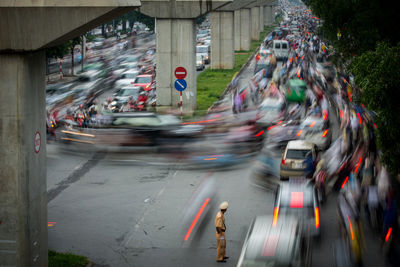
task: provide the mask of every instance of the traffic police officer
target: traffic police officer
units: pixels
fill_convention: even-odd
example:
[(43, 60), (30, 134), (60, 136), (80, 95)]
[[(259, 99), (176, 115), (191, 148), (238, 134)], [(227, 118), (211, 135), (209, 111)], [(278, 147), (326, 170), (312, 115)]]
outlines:
[(217, 262), (226, 262), (226, 261), (229, 257), (225, 257), (226, 241), (225, 233), (226, 229), (224, 213), (227, 211), (228, 206), (228, 202), (224, 201), (226, 202), (221, 203), (220, 207), (220, 211), (217, 214), (215, 221), (216, 230), (217, 246)]

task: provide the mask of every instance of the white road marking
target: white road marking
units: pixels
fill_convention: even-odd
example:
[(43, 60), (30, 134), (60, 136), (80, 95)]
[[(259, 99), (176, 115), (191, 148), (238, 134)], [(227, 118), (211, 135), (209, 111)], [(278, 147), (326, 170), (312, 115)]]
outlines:
[[(131, 232), (127, 235), (128, 237), (128, 239), (124, 242), (123, 246), (126, 247), (130, 242), (134, 236), (134, 234), (138, 231), (140, 227), (143, 223), (146, 216), (150, 213), (151, 209), (151, 206), (149, 206), (146, 210), (143, 215), (134, 227), (135, 228), (129, 231)], [(172, 178), (174, 178), (178, 172), (178, 170), (176, 170), (172, 176), (161, 190), (157, 193), (157, 197), (154, 200), (154, 201), (162, 195), (168, 185)], [(144, 201), (147, 202), (145, 201), (151, 198), (149, 198)]]

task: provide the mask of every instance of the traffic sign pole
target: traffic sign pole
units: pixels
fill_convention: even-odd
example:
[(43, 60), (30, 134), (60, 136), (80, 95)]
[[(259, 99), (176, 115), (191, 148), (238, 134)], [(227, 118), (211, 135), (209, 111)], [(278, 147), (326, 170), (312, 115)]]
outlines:
[(183, 110), (182, 91), (184, 91), (187, 87), (187, 83), (184, 79), (186, 78), (187, 74), (187, 70), (183, 67), (177, 67), (174, 72), (174, 74), (177, 79), (174, 84), (175, 88), (180, 92), (180, 111), (181, 121), (183, 118)]
[(180, 111), (181, 121), (183, 116), (182, 99), (182, 91), (180, 91)]

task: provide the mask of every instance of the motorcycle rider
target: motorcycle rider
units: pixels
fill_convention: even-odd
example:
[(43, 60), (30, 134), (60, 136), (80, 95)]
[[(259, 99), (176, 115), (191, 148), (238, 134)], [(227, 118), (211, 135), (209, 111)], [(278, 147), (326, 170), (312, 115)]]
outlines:
[(145, 91), (144, 90), (139, 93), (139, 97), (138, 97), (136, 106), (138, 110), (146, 109), (145, 108), (147, 99), (147, 95)]

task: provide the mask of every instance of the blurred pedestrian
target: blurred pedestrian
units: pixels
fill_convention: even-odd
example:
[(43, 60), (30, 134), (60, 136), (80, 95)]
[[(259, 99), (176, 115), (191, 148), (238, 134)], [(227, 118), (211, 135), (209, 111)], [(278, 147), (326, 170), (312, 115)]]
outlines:
[(225, 219), (224, 215), (227, 210), (228, 206), (228, 202), (224, 201), (226, 202), (221, 203), (220, 206), (220, 210), (217, 214), (215, 221), (216, 230), (217, 246), (217, 262), (225, 262), (227, 261), (225, 260), (229, 258), (225, 255), (226, 249), (226, 239), (225, 232), (226, 230)]

